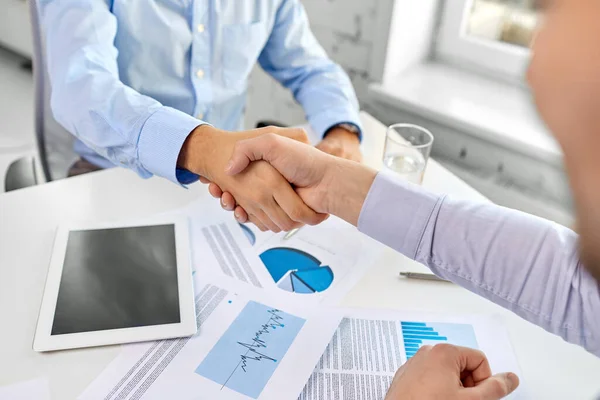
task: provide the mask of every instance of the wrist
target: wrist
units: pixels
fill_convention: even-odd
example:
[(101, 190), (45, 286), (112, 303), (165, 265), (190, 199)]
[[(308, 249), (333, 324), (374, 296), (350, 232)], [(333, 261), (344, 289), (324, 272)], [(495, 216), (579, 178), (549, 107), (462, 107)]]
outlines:
[(210, 125), (205, 124), (197, 127), (190, 133), (181, 149), (178, 160), (178, 167), (186, 169), (201, 176), (211, 179), (211, 166), (215, 166), (215, 159), (222, 149), (223, 143), (228, 137), (227, 133), (219, 130)]
[(335, 215), (356, 226), (358, 222), (359, 215), (367, 195), (378, 172), (366, 166), (355, 162), (341, 159), (331, 156), (329, 160), (324, 178), (326, 190), (324, 194), (323, 207), (323, 212), (329, 214)]
[(358, 145), (360, 144), (360, 140), (359, 133), (347, 129), (342, 125), (337, 125), (329, 130), (324, 136), (324, 140), (335, 139), (333, 138), (354, 142)]

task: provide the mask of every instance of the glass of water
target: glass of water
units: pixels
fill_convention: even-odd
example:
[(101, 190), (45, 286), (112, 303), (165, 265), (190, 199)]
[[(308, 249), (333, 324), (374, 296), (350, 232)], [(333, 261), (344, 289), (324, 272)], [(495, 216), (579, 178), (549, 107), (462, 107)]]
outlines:
[(383, 159), (384, 165), (410, 182), (420, 185), (422, 182), (424, 173), (430, 154), (434, 138), (430, 131), (420, 126), (409, 124), (394, 124), (387, 129)]

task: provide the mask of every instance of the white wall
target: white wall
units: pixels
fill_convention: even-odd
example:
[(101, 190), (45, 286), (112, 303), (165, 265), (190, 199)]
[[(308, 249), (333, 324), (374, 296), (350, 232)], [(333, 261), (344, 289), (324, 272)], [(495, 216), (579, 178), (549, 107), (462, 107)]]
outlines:
[(1, 6), (0, 10), (0, 45), (29, 58), (32, 56), (32, 43), (29, 13), (27, 3), (23, 0), (5, 0), (0, 2)]
[[(313, 32), (332, 59), (339, 63), (347, 72), (354, 85), (361, 104), (365, 104), (367, 97), (367, 85), (372, 81), (381, 80), (394, 0), (302, 0), (307, 11)], [(273, 119), (289, 125), (305, 122), (304, 113), (296, 103), (291, 94), (257, 67), (252, 74), (248, 91), (248, 105), (246, 111), (246, 126), (250, 128), (255, 126), (256, 122), (262, 119)]]

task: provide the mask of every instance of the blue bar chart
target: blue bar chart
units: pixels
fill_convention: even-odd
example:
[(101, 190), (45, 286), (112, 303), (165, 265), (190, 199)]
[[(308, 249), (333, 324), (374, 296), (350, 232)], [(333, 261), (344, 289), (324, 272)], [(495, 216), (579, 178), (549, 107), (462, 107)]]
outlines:
[(407, 360), (411, 358), (419, 349), (422, 345), (434, 345), (440, 343), (447, 343), (477, 349), (478, 346), (473, 326), (466, 324), (443, 323), (429, 322), (414, 322), (402, 321), (400, 322)]

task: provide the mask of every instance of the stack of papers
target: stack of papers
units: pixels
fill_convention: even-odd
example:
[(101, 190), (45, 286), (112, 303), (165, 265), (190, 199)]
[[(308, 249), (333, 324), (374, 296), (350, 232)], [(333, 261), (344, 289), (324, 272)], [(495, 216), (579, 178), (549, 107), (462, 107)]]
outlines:
[(316, 227), (305, 227), (287, 241), (284, 234), (263, 233), (249, 226), (241, 226), (212, 201), (198, 201), (174, 213), (187, 215), (190, 222), (198, 333), (192, 337), (121, 346), (123, 351), (81, 395), (79, 399), (303, 399), (383, 399), (395, 373), (422, 345), (445, 342), (481, 349), (486, 353), (494, 371), (519, 371), (504, 329), (498, 321), (476, 317), (444, 316), (336, 308), (338, 303), (369, 269), (383, 247), (344, 222), (334, 217)]

